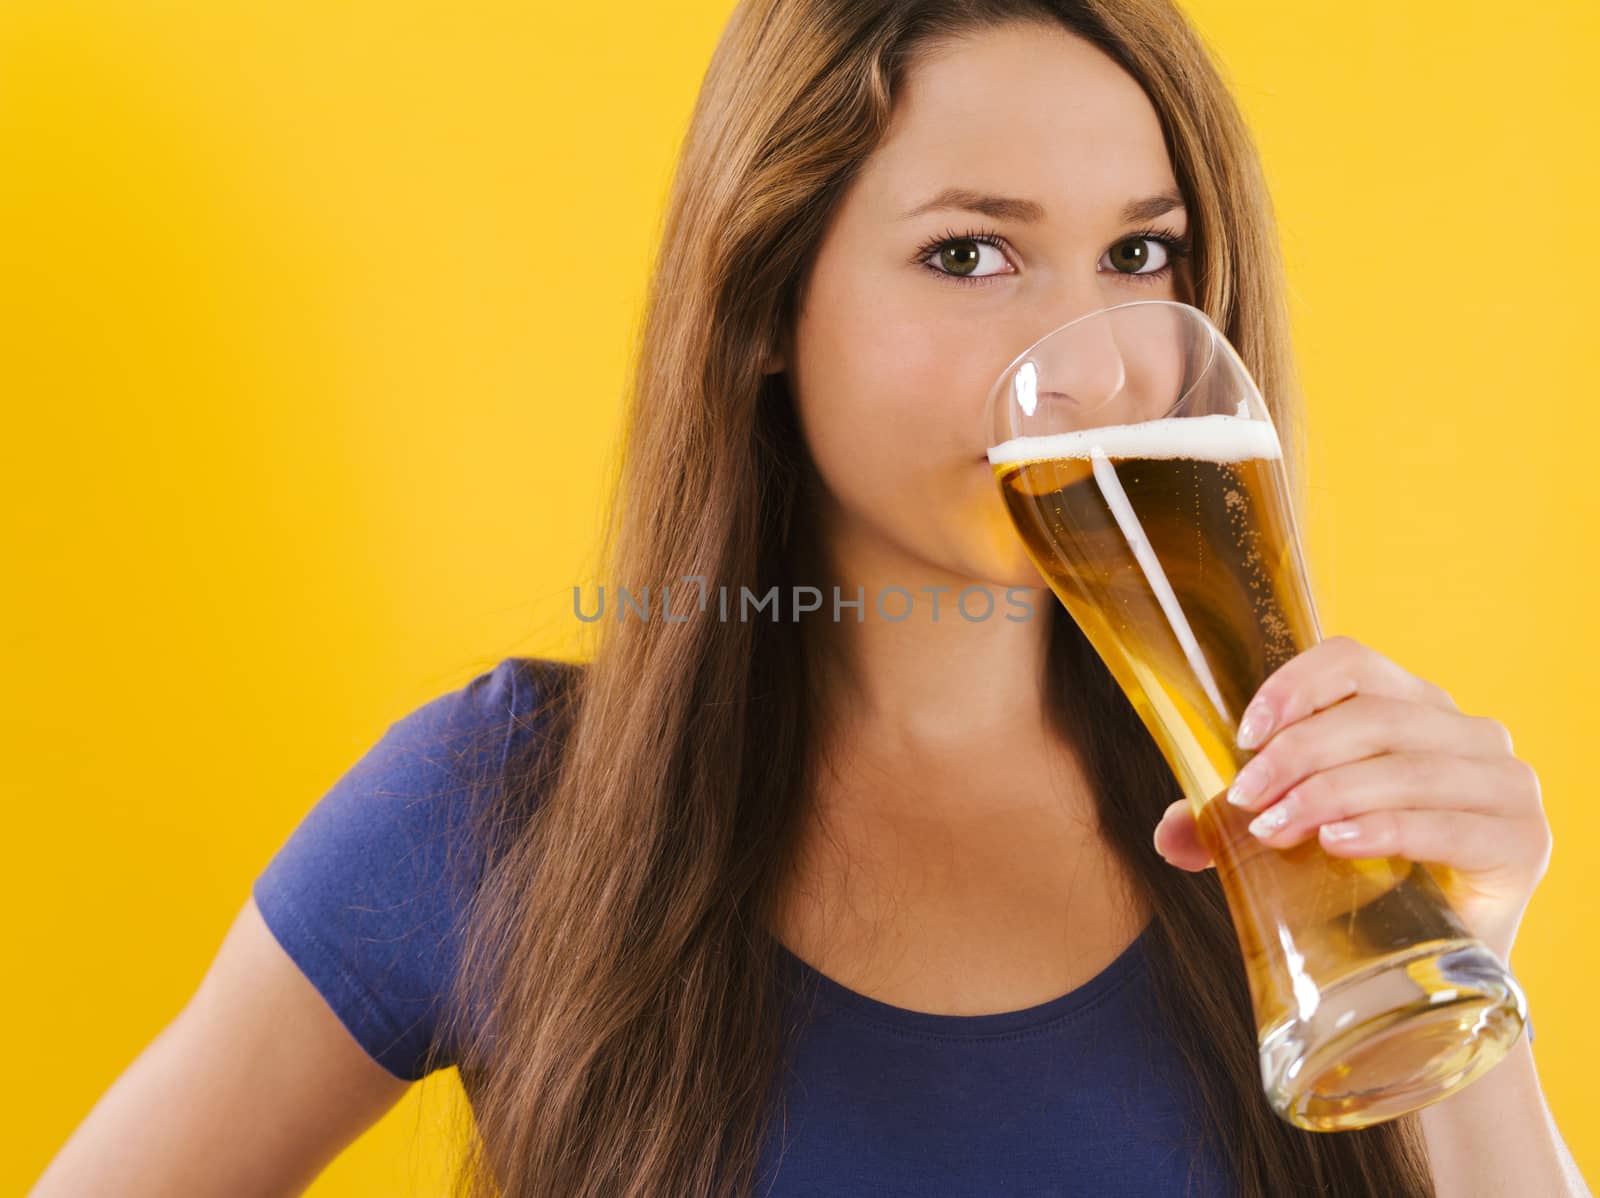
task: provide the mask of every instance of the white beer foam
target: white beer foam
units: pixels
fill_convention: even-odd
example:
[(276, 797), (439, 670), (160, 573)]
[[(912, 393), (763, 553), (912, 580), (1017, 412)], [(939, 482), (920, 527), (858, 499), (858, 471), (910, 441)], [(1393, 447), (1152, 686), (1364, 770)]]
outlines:
[(1108, 458), (1193, 459), (1220, 462), (1233, 462), (1264, 458), (1282, 458), (1281, 446), (1271, 423), (1238, 415), (1217, 414), (1200, 417), (1165, 418), (1141, 423), (1106, 426), (1063, 433), (1012, 438), (986, 451), (991, 464), (1059, 459), (1090, 459), (1096, 452)]

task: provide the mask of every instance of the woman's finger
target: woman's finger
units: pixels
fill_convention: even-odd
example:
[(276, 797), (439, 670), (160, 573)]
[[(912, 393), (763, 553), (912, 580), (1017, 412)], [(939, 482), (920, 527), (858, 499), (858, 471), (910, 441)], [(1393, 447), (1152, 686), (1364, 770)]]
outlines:
[(1486, 760), (1441, 754), (1389, 753), (1322, 770), (1305, 778), (1267, 807), (1249, 825), (1250, 832), (1270, 847), (1287, 849), (1310, 837), (1320, 825), (1385, 811), (1420, 809), (1490, 817), (1503, 823), (1533, 814), (1538, 805), (1537, 784), (1530, 779), (1531, 770), (1519, 759)]
[(1173, 865), (1192, 872), (1210, 867), (1214, 864), (1209, 851), (1200, 839), (1189, 801), (1183, 799), (1170, 804), (1156, 828), (1153, 839), (1157, 851)]
[(1493, 816), (1458, 811), (1397, 809), (1378, 811), (1320, 826), (1319, 842), (1331, 854), (1346, 857), (1377, 857), (1398, 856), (1413, 861), (1446, 865), (1481, 886), (1493, 879), (1515, 878), (1519, 885), (1529, 863), (1547, 854), (1544, 843), (1524, 834), (1521, 826)]
[(1508, 760), (1499, 722), (1410, 701), (1374, 696), (1359, 695), (1286, 726), (1240, 770), (1228, 792), (1229, 801), (1246, 810), (1261, 810), (1307, 778), (1345, 764), (1384, 755), (1421, 754), (1447, 754), (1462, 758)]
[(1418, 702), (1444, 710), (1458, 710), (1452, 698), (1436, 684), (1410, 673), (1383, 655), (1348, 636), (1333, 636), (1318, 642), (1283, 664), (1262, 683), (1248, 704), (1236, 739), (1240, 747), (1249, 750), (1263, 745), (1276, 731), (1360, 693)]

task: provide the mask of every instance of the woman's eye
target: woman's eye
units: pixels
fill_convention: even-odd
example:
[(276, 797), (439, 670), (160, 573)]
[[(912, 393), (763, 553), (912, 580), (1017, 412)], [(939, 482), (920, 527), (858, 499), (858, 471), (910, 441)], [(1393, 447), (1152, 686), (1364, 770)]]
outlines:
[[(1108, 250), (1101, 262), (1108, 264), (1110, 269), (1127, 274), (1151, 274), (1160, 272), (1169, 262), (1169, 248), (1161, 239), (1148, 237), (1135, 237), (1119, 242)], [(1152, 255), (1149, 246), (1156, 247), (1152, 263)]]
[[(934, 250), (924, 263), (937, 272), (960, 278), (988, 277), (1005, 272), (1006, 258), (998, 247), (988, 242), (971, 238), (948, 240)], [(985, 272), (979, 269), (986, 257), (989, 263), (1001, 268)]]
[[(951, 282), (979, 284), (1013, 273), (997, 236), (973, 233), (958, 237), (948, 236), (924, 249), (919, 260), (925, 268)], [(1096, 269), (1109, 270), (1145, 282), (1155, 282), (1165, 277), (1173, 265), (1187, 253), (1186, 240), (1147, 233), (1127, 237), (1116, 243), (1101, 257)]]

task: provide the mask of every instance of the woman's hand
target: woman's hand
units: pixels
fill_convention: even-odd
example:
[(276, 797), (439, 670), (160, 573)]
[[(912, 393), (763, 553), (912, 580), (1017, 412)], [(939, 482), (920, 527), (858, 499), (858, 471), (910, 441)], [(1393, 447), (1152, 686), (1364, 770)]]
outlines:
[[(1497, 720), (1463, 714), (1445, 692), (1349, 637), (1337, 636), (1320, 642), (1287, 662), (1263, 683), (1244, 714), (1238, 742), (1242, 749), (1261, 749), (1238, 776), (1227, 798), (1257, 816), (1250, 828), (1268, 847), (1288, 848), (1316, 835), (1328, 854), (1355, 858), (1393, 855), (1428, 863), (1457, 913), (1476, 936), (1507, 961), (1523, 912), (1548, 865), (1552, 842), (1535, 770), (1513, 755), (1511, 736)], [(1212, 865), (1186, 799), (1170, 805), (1153, 834), (1157, 851), (1179, 868), (1198, 870)]]

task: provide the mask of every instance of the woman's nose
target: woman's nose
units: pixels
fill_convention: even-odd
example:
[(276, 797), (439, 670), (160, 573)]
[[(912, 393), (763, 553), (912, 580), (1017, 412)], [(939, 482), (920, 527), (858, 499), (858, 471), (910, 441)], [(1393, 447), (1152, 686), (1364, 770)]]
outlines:
[(1128, 384), (1128, 364), (1117, 334), (1116, 322), (1104, 316), (1093, 316), (1089, 310), (1081, 314), (1085, 316), (1064, 328), (1059, 324), (1050, 327), (1056, 330), (1037, 350), (1039, 395), (1060, 402), (1066, 402), (1077, 412), (1086, 413), (1099, 408), (1123, 392)]

